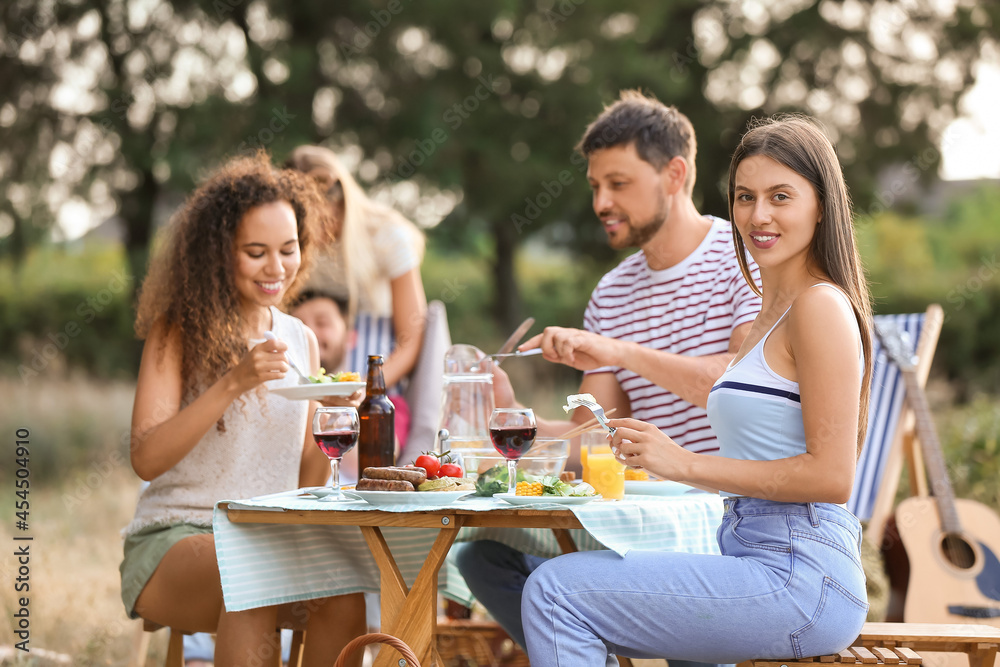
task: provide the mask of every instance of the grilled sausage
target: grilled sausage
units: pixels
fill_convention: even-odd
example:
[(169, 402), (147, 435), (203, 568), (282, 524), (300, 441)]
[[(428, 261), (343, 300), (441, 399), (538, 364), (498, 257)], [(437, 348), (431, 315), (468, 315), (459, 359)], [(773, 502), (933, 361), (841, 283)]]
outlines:
[(361, 477), (371, 479), (396, 480), (401, 480), (410, 482), (415, 488), (426, 480), (426, 471), (422, 468), (415, 467), (411, 468), (399, 467), (368, 467), (363, 469)]
[(387, 491), (414, 491), (415, 487), (408, 481), (398, 480), (379, 479), (361, 478), (354, 487), (358, 490)]

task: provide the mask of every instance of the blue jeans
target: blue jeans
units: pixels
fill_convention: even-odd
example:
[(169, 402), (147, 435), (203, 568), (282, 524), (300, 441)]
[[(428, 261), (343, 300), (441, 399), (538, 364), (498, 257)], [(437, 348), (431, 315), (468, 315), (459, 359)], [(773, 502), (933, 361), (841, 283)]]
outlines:
[[(543, 564), (552, 559), (526, 554), (499, 542), (487, 540), (456, 544), (455, 561), (470, 590), (479, 602), (486, 608), (501, 627), (522, 647), (526, 646), (521, 612), (522, 604), (522, 593), (528, 576)], [(675, 659), (670, 661), (670, 667), (722, 667), (696, 662)], [(617, 661), (613, 660), (607, 664), (617, 666)]]
[(529, 658), (533, 667), (603, 667), (609, 654), (640, 658), (659, 657), (734, 663), (749, 659), (790, 659), (836, 652), (849, 646), (859, 635), (867, 612), (865, 579), (860, 560), (861, 529), (856, 517), (837, 505), (782, 503), (752, 498), (726, 499), (726, 510), (718, 534), (722, 555), (703, 555), (669, 552), (631, 551), (623, 558), (612, 552), (583, 552), (564, 555), (540, 566), (528, 579), (522, 606)]
[[(213, 662), (214, 656), (215, 643), (212, 635), (208, 633), (197, 633), (183, 636), (183, 653), (185, 661), (194, 660), (202, 660), (208, 662)], [(292, 630), (281, 630), (281, 647), (282, 663), (288, 663), (290, 656)]]
[(190, 660), (202, 660), (208, 662), (212, 662), (214, 658), (214, 641), (212, 635), (208, 633), (196, 633), (189, 635), (184, 635), (183, 640), (183, 653), (185, 661)]

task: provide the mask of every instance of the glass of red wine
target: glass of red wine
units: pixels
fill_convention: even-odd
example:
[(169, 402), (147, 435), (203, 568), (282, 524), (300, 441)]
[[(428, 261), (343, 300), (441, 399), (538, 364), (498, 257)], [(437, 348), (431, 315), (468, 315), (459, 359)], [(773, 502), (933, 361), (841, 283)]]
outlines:
[(332, 475), (330, 483), (331, 491), (323, 500), (334, 501), (342, 500), (339, 479), (339, 464), (343, 455), (353, 448), (357, 442), (359, 434), (359, 419), (357, 411), (354, 407), (318, 407), (315, 412), (312, 425), (313, 434), (317, 444), (330, 461)]
[(516, 493), (516, 463), (528, 450), (532, 445), (537, 433), (536, 421), (532, 410), (525, 408), (495, 408), (489, 420), (490, 437), (496, 450), (507, 460), (508, 468), (508, 489), (507, 493), (512, 495)]

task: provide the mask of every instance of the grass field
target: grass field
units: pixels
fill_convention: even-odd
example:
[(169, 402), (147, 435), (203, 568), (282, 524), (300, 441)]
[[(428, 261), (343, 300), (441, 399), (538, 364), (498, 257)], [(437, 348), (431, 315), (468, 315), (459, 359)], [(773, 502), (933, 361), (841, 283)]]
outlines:
[[(122, 438), (127, 436), (134, 387), (128, 383), (94, 383), (82, 378), (64, 378), (24, 384), (15, 379), (0, 379), (1, 432), (12, 447), (17, 429), (28, 428), (30, 456), (29, 530), (17, 531), (19, 536), (31, 536), (30, 549), (30, 655), (15, 650), (13, 659), (0, 648), (4, 664), (125, 665), (136, 623), (126, 617), (121, 603), (117, 566), (121, 559), (121, 529), (131, 519), (140, 483), (130, 468)], [(5, 618), (16, 612), (14, 559), (6, 556), (0, 562), (3, 571), (2, 604)], [(4, 460), (0, 502), (6, 516), (14, 518), (14, 485), (10, 473), (12, 460)], [(10, 647), (18, 640), (9, 621), (0, 625), (0, 647)], [(0, 521), (0, 536), (6, 552), (13, 543), (14, 521)]]
[[(32, 536), (30, 570), (31, 650), (43, 649), (68, 656), (71, 665), (125, 665), (132, 635), (136, 622), (126, 618), (120, 599), (117, 564), (121, 559), (121, 540), (119, 532), (132, 516), (139, 483), (129, 470), (119, 469), (111, 474), (82, 501), (71, 500), (75, 488), (60, 485), (33, 490), (31, 497), (31, 525), (28, 533)], [(15, 641), (10, 624), (4, 623), (0, 630), (0, 645), (11, 646)], [(4, 586), (4, 612), (8, 619), (13, 612), (9, 586)], [(3, 529), (3, 545), (12, 544), (8, 523)], [(36, 664), (59, 663), (40, 660)], [(4, 581), (9, 582), (14, 577), (5, 575)]]

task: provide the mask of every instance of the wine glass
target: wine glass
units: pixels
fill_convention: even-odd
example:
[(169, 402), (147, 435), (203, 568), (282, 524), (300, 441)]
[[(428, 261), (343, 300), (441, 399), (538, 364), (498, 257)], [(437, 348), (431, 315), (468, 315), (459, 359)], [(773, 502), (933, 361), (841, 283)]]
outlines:
[(312, 425), (313, 434), (318, 446), (330, 460), (331, 470), (331, 493), (324, 499), (332, 501), (342, 500), (339, 479), (339, 466), (342, 456), (355, 446), (359, 435), (359, 419), (357, 410), (353, 407), (318, 407), (315, 412)]
[(537, 433), (536, 421), (532, 410), (527, 408), (495, 408), (489, 420), (490, 437), (496, 450), (507, 460), (508, 468), (508, 494), (512, 495), (516, 493), (516, 462), (532, 445)]

